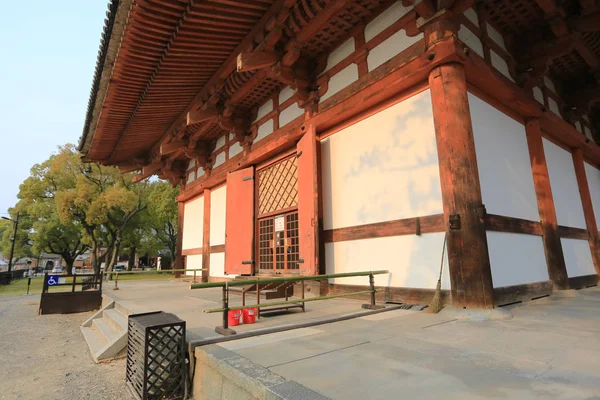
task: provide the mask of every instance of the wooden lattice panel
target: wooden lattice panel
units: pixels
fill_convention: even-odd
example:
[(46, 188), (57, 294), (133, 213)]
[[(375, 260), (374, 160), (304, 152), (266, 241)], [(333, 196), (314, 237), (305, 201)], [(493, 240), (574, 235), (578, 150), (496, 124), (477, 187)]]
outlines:
[(491, 19), (504, 33), (519, 34), (531, 30), (536, 27), (545, 23), (543, 10), (539, 7), (535, 1), (527, 0), (485, 0), (483, 6), (489, 15)]
[(588, 69), (588, 65), (582, 57), (578, 54), (576, 50), (574, 50), (560, 57), (553, 59), (550, 68), (551, 74), (558, 77), (562, 80), (572, 79), (585, 74)]
[(261, 215), (297, 206), (298, 202), (298, 190), (297, 185), (298, 181), (297, 170), (297, 158), (293, 156), (275, 164), (258, 172), (258, 206), (259, 210), (258, 214)]

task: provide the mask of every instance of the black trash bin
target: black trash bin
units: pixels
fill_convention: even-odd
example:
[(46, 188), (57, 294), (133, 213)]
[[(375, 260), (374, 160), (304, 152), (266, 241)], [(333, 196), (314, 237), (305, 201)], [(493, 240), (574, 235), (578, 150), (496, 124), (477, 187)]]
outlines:
[(128, 333), (126, 379), (127, 385), (136, 399), (143, 400), (165, 399), (172, 400), (184, 399), (186, 381), (185, 360), (185, 322), (172, 313), (158, 312), (130, 315), (128, 321)]

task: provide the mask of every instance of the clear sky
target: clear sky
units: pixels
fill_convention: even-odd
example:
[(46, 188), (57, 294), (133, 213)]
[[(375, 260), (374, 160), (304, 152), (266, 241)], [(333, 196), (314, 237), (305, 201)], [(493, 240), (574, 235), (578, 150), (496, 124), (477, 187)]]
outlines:
[(81, 136), (108, 0), (64, 0), (60, 2), (42, 0), (20, 1), (3, 1), (2, 8), (3, 17), (0, 26), (0, 215), (6, 215), (7, 209), (15, 204), (20, 183), (28, 177), (31, 166), (44, 161), (60, 145), (71, 142), (76, 143)]

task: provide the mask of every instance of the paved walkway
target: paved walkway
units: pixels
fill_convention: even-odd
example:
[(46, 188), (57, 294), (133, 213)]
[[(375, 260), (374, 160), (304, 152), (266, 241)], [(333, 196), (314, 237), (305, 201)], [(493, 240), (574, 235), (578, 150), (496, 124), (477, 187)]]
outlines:
[(418, 399), (600, 399), (600, 289), (594, 288), (580, 291), (573, 291), (509, 308), (508, 320), (461, 320), (465, 313), (461, 311), (444, 310), (438, 315), (399, 310), (321, 326), (220, 344), (288, 379), (296, 381), (332, 399), (384, 399), (395, 398)]

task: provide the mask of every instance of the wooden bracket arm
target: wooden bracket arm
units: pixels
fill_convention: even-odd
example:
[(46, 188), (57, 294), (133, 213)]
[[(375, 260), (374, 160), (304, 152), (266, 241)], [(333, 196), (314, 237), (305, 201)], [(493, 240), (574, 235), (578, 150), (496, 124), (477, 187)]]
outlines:
[(195, 111), (191, 111), (187, 113), (186, 122), (188, 126), (200, 123), (215, 118), (220, 114), (220, 110), (213, 106), (208, 106), (210, 107), (203, 108)]
[(263, 52), (242, 52), (238, 54), (237, 59), (237, 71), (240, 72), (252, 71), (270, 67), (277, 63), (280, 59), (279, 55), (273, 52), (261, 51)]

